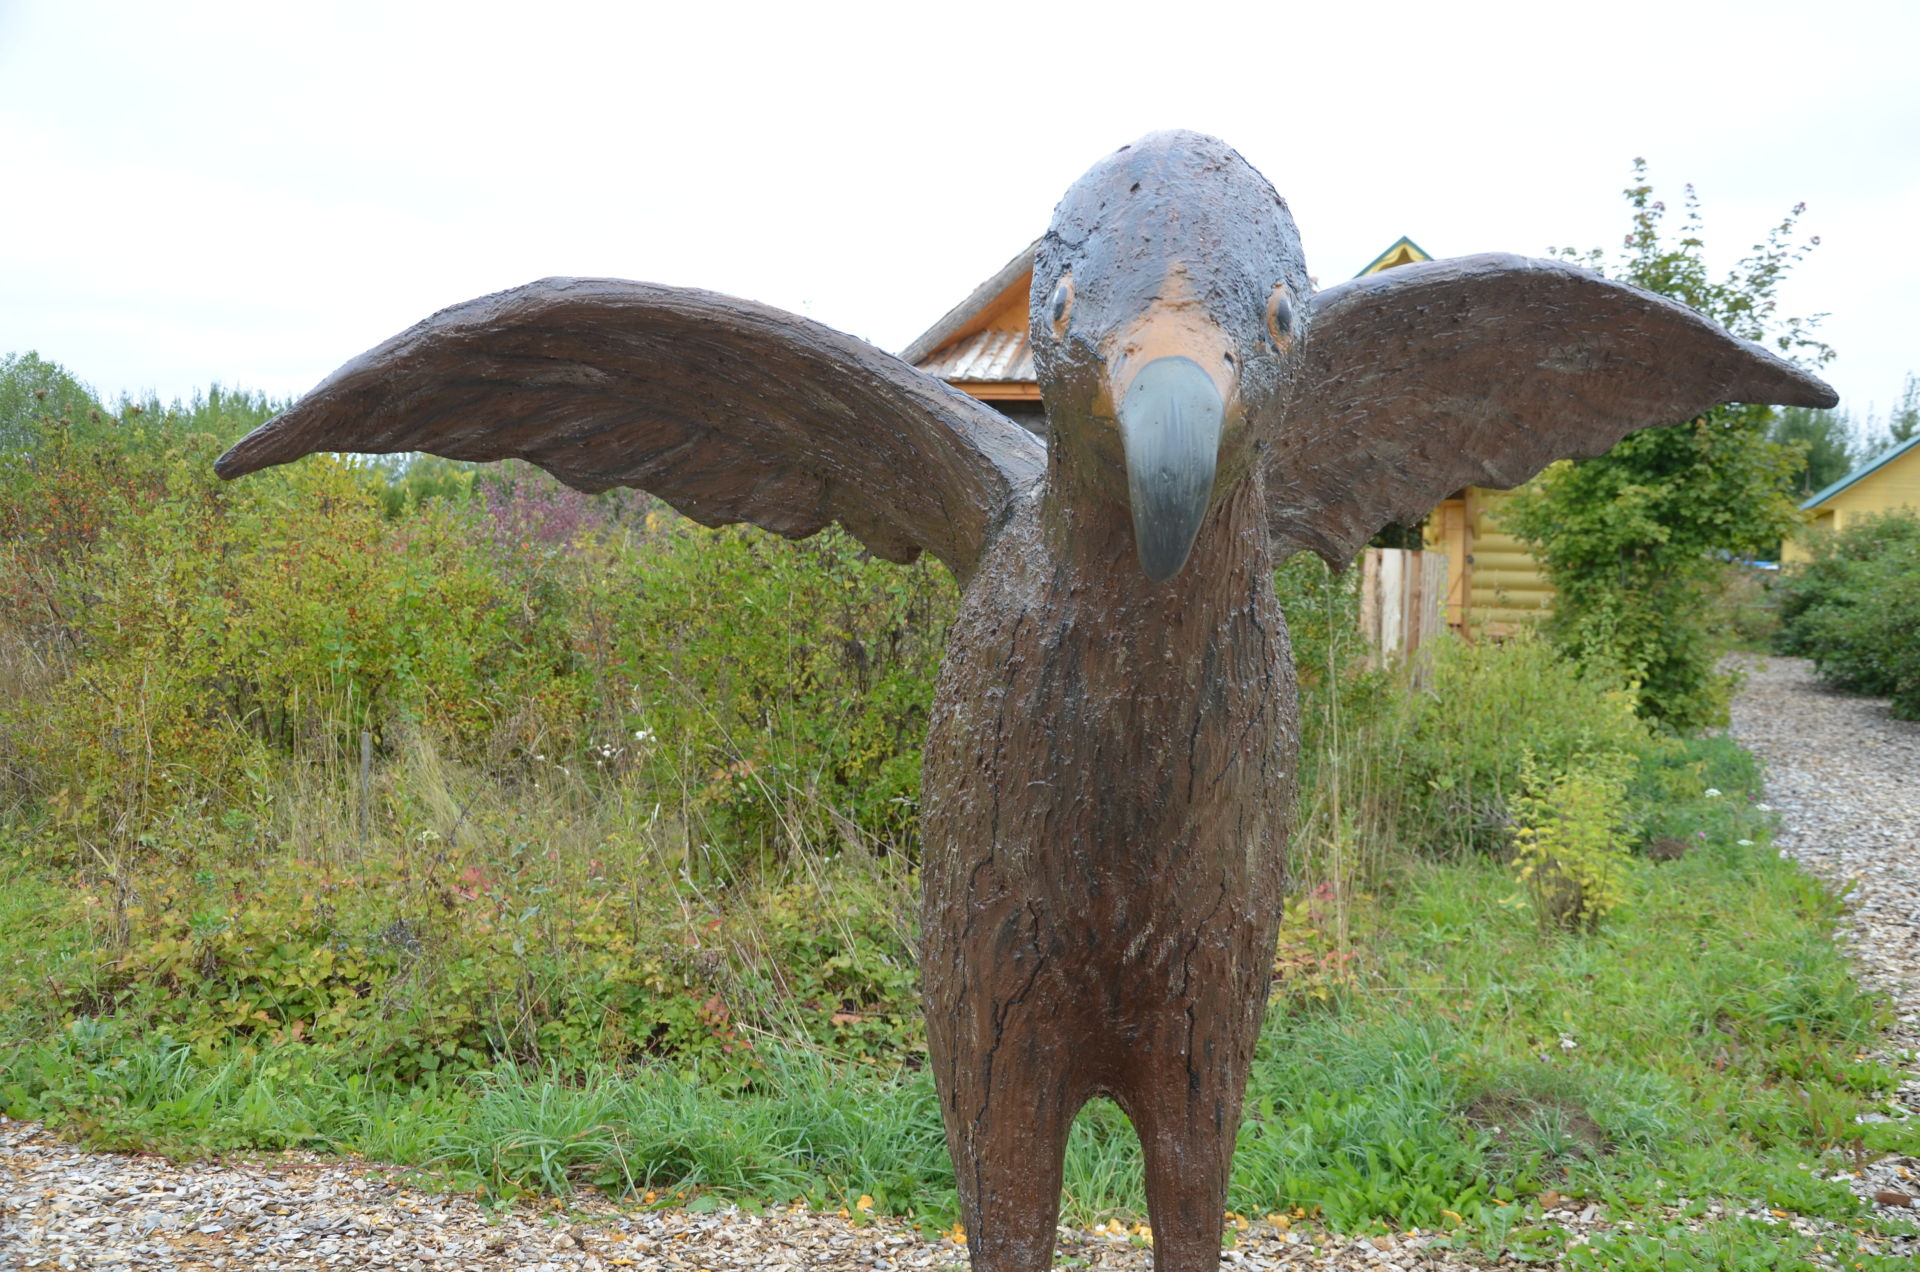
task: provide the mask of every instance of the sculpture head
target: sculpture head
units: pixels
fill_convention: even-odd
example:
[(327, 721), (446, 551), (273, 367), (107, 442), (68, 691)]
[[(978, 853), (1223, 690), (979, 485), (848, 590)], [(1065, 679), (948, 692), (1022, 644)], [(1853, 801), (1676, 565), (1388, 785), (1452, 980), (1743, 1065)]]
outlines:
[(1156, 583), (1173, 577), (1184, 564), (1207, 509), (1251, 471), (1255, 449), (1252, 425), (1284, 400), (1304, 340), (1309, 284), (1295, 226), (1285, 204), (1269, 183), (1228, 145), (1199, 133), (1176, 131), (1151, 134), (1100, 161), (1067, 191), (1037, 252), (1031, 298), (1031, 329), (1036, 371), (1048, 412), (1056, 481), (1069, 470), (1080, 487), (1075, 497), (1117, 500), (1130, 510), (1140, 567)]

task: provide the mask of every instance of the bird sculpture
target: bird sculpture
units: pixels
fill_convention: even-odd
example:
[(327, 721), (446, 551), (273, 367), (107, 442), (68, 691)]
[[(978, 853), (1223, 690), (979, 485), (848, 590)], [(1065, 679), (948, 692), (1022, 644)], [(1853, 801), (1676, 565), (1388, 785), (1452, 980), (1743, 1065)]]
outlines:
[(353, 360), (217, 461), (229, 478), (317, 451), (428, 452), (469, 461), (521, 457), (584, 491), (639, 486), (708, 526), (744, 521), (799, 539), (838, 521), (880, 557), (905, 563), (930, 550), (963, 586), (924, 744), (922, 966), (929, 1051), (975, 1268), (1031, 1272), (1052, 1259), (1068, 1125), (1088, 1098), (1109, 1096), (1127, 1112), (1142, 1143), (1157, 1268), (1215, 1268), (1232, 1150), (1270, 976), (1295, 780), (1297, 689), (1273, 569), (1303, 547), (1341, 566), (1385, 523), (1414, 521), (1463, 485), (1516, 486), (1558, 457), (1598, 455), (1635, 428), (1689, 419), (1724, 401), (1832, 406), (1823, 382), (1676, 303), (1558, 261), (1487, 254), (1415, 264), (1314, 292), (1288, 206), (1256, 170), (1218, 139), (1178, 130), (1150, 135), (1105, 157), (1067, 191), (1035, 253), (1030, 323), (1047, 440), (868, 344), (786, 311), (703, 291), (608, 279), (552, 278), (448, 308)]

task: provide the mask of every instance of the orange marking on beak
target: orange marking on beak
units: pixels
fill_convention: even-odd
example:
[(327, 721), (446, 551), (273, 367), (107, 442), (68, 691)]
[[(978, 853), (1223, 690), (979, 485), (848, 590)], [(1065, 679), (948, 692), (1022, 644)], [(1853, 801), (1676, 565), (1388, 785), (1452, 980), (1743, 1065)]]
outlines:
[[(1230, 416), (1237, 415), (1238, 364), (1233, 359), (1234, 343), (1195, 293), (1182, 264), (1176, 264), (1165, 277), (1158, 299), (1110, 337), (1106, 351), (1110, 403), (1123, 401), (1139, 369), (1162, 357), (1185, 357), (1201, 367), (1211, 377)], [(1098, 414), (1111, 427), (1117, 422), (1110, 408)]]

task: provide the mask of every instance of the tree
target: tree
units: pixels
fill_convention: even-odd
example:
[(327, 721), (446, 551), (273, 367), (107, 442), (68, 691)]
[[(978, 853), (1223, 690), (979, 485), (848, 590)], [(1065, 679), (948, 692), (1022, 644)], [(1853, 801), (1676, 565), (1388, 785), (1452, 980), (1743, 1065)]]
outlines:
[(1904, 381), (1901, 395), (1890, 416), (1888, 428), (1893, 442), (1897, 443), (1909, 440), (1920, 430), (1920, 378), (1910, 371)]
[(1903, 382), (1902, 391), (1883, 426), (1870, 411), (1861, 431), (1861, 449), (1857, 456), (1858, 462), (1864, 462), (1899, 444), (1909, 440), (1920, 431), (1920, 378), (1910, 371)]
[[(1773, 414), (1767, 407), (1721, 407), (1685, 424), (1633, 433), (1604, 457), (1552, 466), (1508, 503), (1502, 520), (1531, 547), (1558, 595), (1548, 634), (1584, 668), (1634, 685), (1641, 714), (1682, 731), (1722, 722), (1731, 681), (1715, 671), (1718, 649), (1714, 607), (1727, 559), (1766, 554), (1799, 523), (1791, 489), (1799, 451), (1768, 439)], [(1817, 240), (1795, 241), (1799, 204), (1723, 277), (1715, 278), (1704, 260), (1704, 226), (1696, 193), (1687, 186), (1680, 236), (1665, 237), (1666, 205), (1655, 198), (1642, 160), (1636, 160), (1627, 196), (1632, 222), (1612, 274), (1687, 304), (1741, 336), (1818, 365), (1832, 352), (1812, 335), (1814, 320), (1780, 315), (1776, 288)], [(1602, 272), (1609, 272), (1600, 249), (1588, 253), (1560, 252)]]
[(1794, 495), (1803, 500), (1920, 432), (1920, 377), (1909, 371), (1893, 408), (1883, 421), (1870, 406), (1864, 418), (1857, 420), (1845, 410), (1822, 411), (1809, 408), (1788, 408), (1778, 412), (1769, 440), (1803, 449), (1804, 457), (1791, 485)]
[(1792, 494), (1803, 500), (1848, 474), (1863, 460), (1851, 420), (1845, 412), (1792, 406), (1778, 412), (1768, 436), (1772, 442), (1801, 450), (1797, 468), (1789, 483)]
[(71, 426), (78, 419), (99, 417), (98, 405), (90, 391), (63, 368), (31, 351), (20, 354), (0, 354), (0, 454), (31, 449), (43, 428)]

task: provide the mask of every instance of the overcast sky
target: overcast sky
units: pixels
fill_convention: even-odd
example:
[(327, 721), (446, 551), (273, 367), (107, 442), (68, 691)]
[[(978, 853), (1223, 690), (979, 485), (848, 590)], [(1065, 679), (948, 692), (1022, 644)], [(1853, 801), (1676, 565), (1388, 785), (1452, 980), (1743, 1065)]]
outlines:
[(1183, 4), (1062, 6), (958, 0), (940, 5), (480, 3), (450, 5), (0, 1), (0, 353), (36, 348), (102, 392), (184, 394), (213, 382), (294, 396), (351, 356), (444, 305), (550, 274), (606, 275), (708, 287), (788, 307), (897, 351), (1043, 230), (1057, 198), (1096, 158), (1147, 131), (1187, 126), (1227, 138), (1287, 196), (1320, 283), (1347, 278), (1403, 233), (1435, 255), (1617, 245), (1628, 223), (1620, 192), (1637, 155), (1674, 206), (1686, 181), (1699, 188), (1711, 257), (1728, 266), (1801, 200), (1804, 232), (1822, 240), (1782, 294), (1787, 312), (1829, 313), (1821, 332), (1840, 352), (1826, 372), (1854, 413), (1887, 406), (1920, 356), (1912, 299), (1920, 293), (1919, 4), (1862, 0), (1539, 4)]

